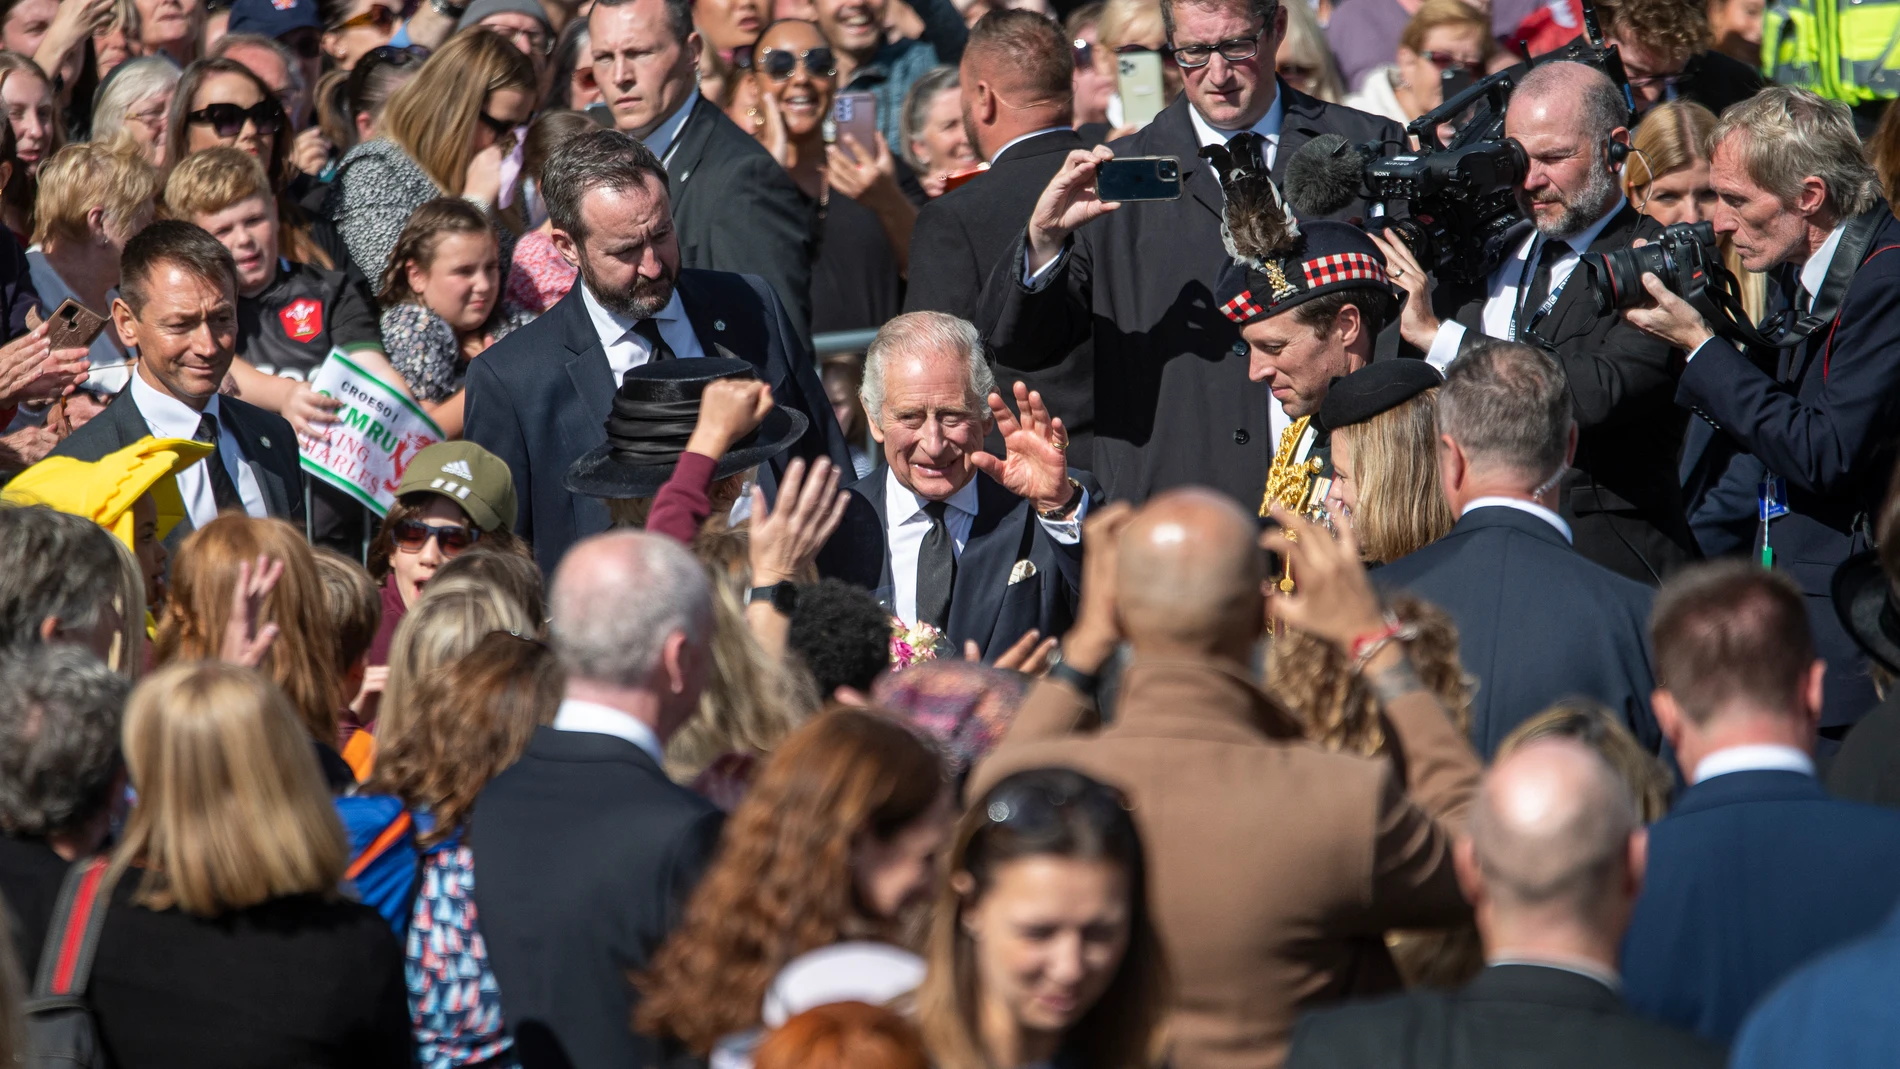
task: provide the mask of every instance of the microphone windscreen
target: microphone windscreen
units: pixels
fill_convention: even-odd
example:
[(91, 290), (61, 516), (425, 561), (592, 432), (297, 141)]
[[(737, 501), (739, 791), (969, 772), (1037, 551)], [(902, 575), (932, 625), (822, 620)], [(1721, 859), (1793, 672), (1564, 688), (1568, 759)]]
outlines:
[(1293, 154), (1287, 165), (1284, 186), (1286, 201), (1302, 219), (1310, 219), (1332, 215), (1348, 206), (1360, 196), (1366, 159), (1345, 137), (1335, 133), (1325, 133), (1314, 137)]

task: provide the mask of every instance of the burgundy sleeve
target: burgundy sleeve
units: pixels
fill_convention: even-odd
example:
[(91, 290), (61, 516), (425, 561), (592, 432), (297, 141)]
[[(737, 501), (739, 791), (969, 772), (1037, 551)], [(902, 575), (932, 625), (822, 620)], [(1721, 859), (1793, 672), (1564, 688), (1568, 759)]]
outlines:
[(690, 547), (698, 531), (711, 512), (709, 493), (718, 460), (688, 450), (682, 453), (671, 476), (655, 497), (645, 526), (648, 531), (669, 536)]

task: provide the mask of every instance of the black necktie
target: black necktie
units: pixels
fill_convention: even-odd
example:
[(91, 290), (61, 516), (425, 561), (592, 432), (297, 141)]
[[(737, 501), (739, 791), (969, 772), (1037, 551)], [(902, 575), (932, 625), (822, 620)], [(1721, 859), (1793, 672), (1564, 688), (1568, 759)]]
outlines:
[(1527, 291), (1523, 294), (1515, 333), (1522, 335), (1533, 329), (1539, 311), (1549, 297), (1552, 267), (1570, 248), (1566, 242), (1548, 239), (1540, 239), (1538, 257)]
[(650, 318), (639, 321), (632, 330), (648, 343), (651, 363), (676, 359), (676, 355), (666, 342), (661, 334), (656, 320)]
[[(221, 512), (232, 510), (245, 511), (240, 493), (223, 461), (222, 451), (218, 450), (204, 458), (216, 507)], [(216, 447), (219, 443), (219, 430), (217, 417), (208, 411), (202, 415), (194, 440), (212, 444)]]
[(923, 539), (918, 556), (916, 584), (916, 613), (918, 621), (928, 623), (941, 630), (946, 627), (956, 567), (954, 543), (945, 521), (947, 504), (943, 502), (930, 502), (923, 507), (931, 522), (931, 527)]

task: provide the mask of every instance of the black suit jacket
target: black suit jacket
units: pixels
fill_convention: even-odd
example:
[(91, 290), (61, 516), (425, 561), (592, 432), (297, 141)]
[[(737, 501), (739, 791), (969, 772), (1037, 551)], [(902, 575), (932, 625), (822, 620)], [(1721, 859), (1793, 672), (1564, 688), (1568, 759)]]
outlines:
[[(1140, 132), (1112, 144), (1118, 156), (1160, 155), (1180, 158), (1184, 193), (1175, 201), (1131, 203), (1077, 231), (1062, 261), (1031, 291), (1023, 285), (1021, 232), (1001, 266), (985, 283), (976, 321), (993, 347), (997, 364), (1011, 372), (1041, 370), (1059, 364), (1083, 341), (1093, 339), (1095, 438), (1092, 469), (1111, 498), (1139, 500), (1175, 485), (1196, 484), (1215, 486), (1252, 508), (1258, 503), (1274, 446), (1269, 421), (1270, 389), (1248, 380), (1247, 350), (1237, 328), (1219, 309), (1211, 294), (1230, 259), (1219, 236), (1224, 199), (1212, 168), (1200, 158), (1185, 94)], [(1337, 132), (1352, 142), (1402, 136), (1397, 124), (1302, 94), (1279, 81), (1285, 117), (1273, 172), (1280, 180), (1291, 157), (1316, 133)], [(1367, 213), (1362, 202), (1353, 202), (1335, 216), (1342, 219)]]
[(624, 739), (602, 734), (562, 731), (538, 727), (523, 757), (483, 788), (471, 816), (469, 840), (479, 875), (475, 895), (482, 933), (501, 994), (503, 1017), (526, 1069), (599, 1069), (654, 1066), (660, 1061), (657, 1041), (634, 1034), (629, 1021), (637, 998), (628, 974), (642, 972), (680, 917), (715, 848), (724, 817), (709, 801), (671, 782), (647, 753)]
[(665, 159), (669, 175), (669, 194), (683, 267), (758, 275), (772, 287), (787, 310), (798, 342), (809, 351), (811, 322), (811, 267), (815, 250), (810, 211), (786, 172), (758, 141), (737, 127), (715, 104), (699, 96)]
[[(1670, 346), (1635, 329), (1618, 313), (1600, 316), (1581, 265), (1571, 274), (1551, 312), (1536, 324), (1536, 332), (1566, 372), (1580, 434), (1573, 470), (1565, 477), (1559, 511), (1573, 526), (1578, 552), (1621, 575), (1651, 585), (1700, 554), (1686, 519), (1677, 468), (1686, 422), (1672, 401), (1681, 358)], [(1487, 299), (1487, 285), (1442, 285), (1433, 292), (1433, 305), (1440, 320), (1455, 320), (1467, 328), (1461, 351), (1482, 341), (1482, 312)], [(1627, 249), (1635, 238), (1657, 239), (1661, 227), (1626, 204), (1589, 246), (1591, 253)], [(1531, 225), (1525, 221), (1506, 244), (1513, 249)]]
[[(508, 462), (520, 505), (515, 531), (530, 542), (543, 572), (551, 574), (571, 544), (610, 526), (603, 501), (568, 491), (563, 480), (571, 463), (606, 439), (604, 426), (617, 386), (578, 286), (539, 319), (508, 336), (468, 365), (465, 436)], [(845, 444), (807, 349), (797, 343), (791, 323), (771, 288), (759, 277), (687, 269), (681, 271), (676, 288), (705, 355), (716, 355), (716, 344), (753, 363), (778, 405), (805, 413), (810, 425), (804, 437), (775, 466), (795, 457), (826, 457), (851, 471)]]
[(1455, 992), (1418, 990), (1386, 1000), (1317, 1012), (1303, 1018), (1294, 1035), (1285, 1069), (1475, 1069), (1649, 1069), (1718, 1069), (1725, 1064), (1723, 1050), (1689, 1034), (1638, 1018), (1625, 1007), (1617, 994), (1593, 978), (1558, 968), (1525, 964), (1488, 966), (1467, 987)]
[[(939, 311), (974, 320), (982, 288), (993, 270), (1012, 252), (1039, 197), (1072, 151), (1087, 145), (1073, 130), (1064, 129), (1042, 133), (1013, 146), (981, 176), (923, 206), (913, 230), (904, 311)], [(1093, 444), (1094, 370), (1091, 345), (1085, 340), (1060, 360), (1034, 370), (1016, 372), (999, 368), (1002, 383), (1017, 379), (1041, 393), (1053, 414), (1063, 419), (1070, 436), (1069, 462), (1081, 469), (1090, 469)]]
[[(257, 479), (269, 515), (301, 525), (305, 517), (302, 473), (296, 436), (289, 423), (276, 414), (226, 395), (218, 399), (220, 418), (240, 443), (244, 461)], [(134, 401), (130, 387), (122, 390), (105, 411), (76, 430), (53, 450), (53, 454), (92, 462), (153, 435)], [(188, 515), (166, 536), (166, 545), (175, 547), (195, 528)], [(217, 460), (215, 453), (207, 461)]]
[(1514, 508), (1493, 506), (1468, 511), (1445, 537), (1375, 571), (1374, 578), (1382, 587), (1408, 590), (1445, 610), (1457, 624), (1461, 660), (1479, 684), (1473, 699), (1471, 731), (1474, 748), (1488, 761), (1511, 730), (1560, 698), (1581, 695), (1606, 704), (1652, 753), (1661, 750), (1662, 737), (1648, 705), (1655, 682), (1646, 635), (1653, 591), (1582, 558), (1546, 520)]
[[(1073, 621), (1081, 582), (1081, 544), (1066, 545), (1051, 539), (1035, 516), (1033, 505), (980, 472), (976, 474), (979, 506), (963, 551), (958, 557), (946, 634), (959, 651), (966, 640), (976, 641), (986, 660), (993, 660), (1033, 627), (1046, 637), (1063, 634)], [(892, 603), (894, 585), (886, 536), (886, 468), (882, 465), (853, 485), (845, 519), (818, 558), (820, 575), (840, 579), (873, 592), (888, 608)], [(1072, 472), (1092, 497), (1100, 497), (1091, 478)]]
[[(1773, 521), (1769, 537), (1776, 563), (1807, 593), (1817, 645), (1830, 666), (1822, 726), (1849, 725), (1876, 703), (1860, 652), (1840, 627), (1830, 601), (1832, 573), (1845, 558), (1868, 547), (1867, 518), (1878, 515), (1895, 462), (1895, 428), (1900, 425), (1900, 276), (1900, 222), (1882, 205), (1883, 219), (1875, 230), (1834, 323), (1815, 332), (1797, 349), (1743, 353), (1719, 337), (1703, 345), (1685, 369), (1675, 394), (1677, 402), (1703, 416), (1714, 432), (1687, 472), (1688, 493), (1701, 500), (1753, 499), (1752, 474), (1765, 468), (1785, 479), (1790, 514)], [(1794, 271), (1783, 267), (1777, 287), (1786, 294), (1796, 286)], [(1740, 453), (1750, 454), (1757, 465), (1737, 461)]]

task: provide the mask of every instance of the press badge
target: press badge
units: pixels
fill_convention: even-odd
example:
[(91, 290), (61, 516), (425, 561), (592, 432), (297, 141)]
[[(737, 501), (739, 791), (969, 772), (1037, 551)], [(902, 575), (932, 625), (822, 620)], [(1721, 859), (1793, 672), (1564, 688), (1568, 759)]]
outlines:
[(1790, 512), (1787, 500), (1785, 481), (1777, 475), (1768, 472), (1758, 483), (1758, 512), (1760, 532), (1761, 564), (1765, 568), (1773, 568), (1773, 551), (1770, 544), (1770, 521)]

